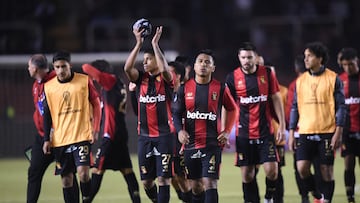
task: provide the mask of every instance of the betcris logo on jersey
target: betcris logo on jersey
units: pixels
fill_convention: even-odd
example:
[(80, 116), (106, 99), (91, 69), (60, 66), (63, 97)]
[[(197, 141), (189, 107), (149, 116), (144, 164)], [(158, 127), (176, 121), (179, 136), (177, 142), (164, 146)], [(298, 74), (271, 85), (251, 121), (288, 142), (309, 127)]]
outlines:
[(345, 104), (349, 105), (354, 104), (360, 104), (360, 97), (349, 97), (351, 98), (346, 98), (345, 100)]
[(164, 102), (166, 98), (165, 95), (158, 94), (157, 96), (150, 96), (148, 95), (144, 96), (140, 95), (139, 100), (140, 103), (151, 103)]
[(207, 113), (202, 113), (198, 111), (194, 112), (187, 111), (187, 115), (186, 115), (188, 119), (194, 119), (207, 120), (216, 121), (217, 116), (215, 116), (217, 115), (211, 112)]
[(266, 102), (267, 100), (267, 95), (259, 95), (261, 96), (257, 96), (241, 97), (240, 95), (240, 103), (243, 104), (252, 104), (262, 102)]

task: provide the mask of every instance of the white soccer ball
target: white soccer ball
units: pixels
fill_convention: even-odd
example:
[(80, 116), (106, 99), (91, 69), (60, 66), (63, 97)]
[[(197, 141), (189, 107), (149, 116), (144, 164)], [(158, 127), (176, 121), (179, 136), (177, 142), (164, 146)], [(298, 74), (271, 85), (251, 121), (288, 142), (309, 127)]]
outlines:
[(151, 35), (152, 31), (152, 26), (149, 20), (143, 18), (138, 20), (134, 23), (133, 28), (133, 29), (137, 29), (141, 30), (144, 29), (144, 31), (141, 36), (145, 38), (146, 37), (150, 35)]

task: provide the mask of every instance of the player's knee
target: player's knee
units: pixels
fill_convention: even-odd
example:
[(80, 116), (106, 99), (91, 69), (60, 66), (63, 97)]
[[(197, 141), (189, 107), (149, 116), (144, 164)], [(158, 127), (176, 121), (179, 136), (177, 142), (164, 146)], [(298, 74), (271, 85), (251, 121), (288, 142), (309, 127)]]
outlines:
[(155, 181), (153, 180), (142, 180), (142, 182), (145, 188), (148, 189), (152, 188), (155, 184)]
[(89, 170), (83, 169), (85, 170), (78, 170), (78, 174), (79, 176), (80, 182), (87, 182), (91, 179), (90, 178)]
[(65, 174), (67, 175), (63, 175), (61, 179), (62, 181), (63, 188), (68, 188), (73, 186), (73, 174)]
[(167, 178), (160, 176), (158, 178), (158, 182), (159, 186), (168, 185), (172, 184), (171, 183), (171, 178)]
[(321, 165), (321, 171), (322, 177), (324, 181), (330, 181), (334, 180), (333, 169), (333, 168), (334, 167), (330, 166)]
[(255, 177), (254, 176), (253, 174), (247, 173), (242, 175), (243, 182), (248, 183), (253, 181)]
[(92, 171), (91, 171), (93, 174), (102, 175), (105, 173), (105, 170), (100, 170), (97, 168), (92, 168)]
[(197, 195), (201, 194), (204, 190), (204, 185), (202, 183), (201, 179), (196, 179), (198, 180), (190, 180), (190, 184), (192, 189), (192, 193), (196, 195)]
[(266, 176), (269, 180), (276, 180), (278, 177), (278, 170), (274, 168), (271, 169), (267, 171), (266, 172), (265, 170)]
[(133, 173), (133, 169), (131, 168), (123, 168), (125, 169), (120, 169), (120, 173), (121, 172), (123, 176)]
[(203, 178), (203, 181), (205, 190), (212, 189), (216, 189), (217, 187), (217, 180), (213, 178)]

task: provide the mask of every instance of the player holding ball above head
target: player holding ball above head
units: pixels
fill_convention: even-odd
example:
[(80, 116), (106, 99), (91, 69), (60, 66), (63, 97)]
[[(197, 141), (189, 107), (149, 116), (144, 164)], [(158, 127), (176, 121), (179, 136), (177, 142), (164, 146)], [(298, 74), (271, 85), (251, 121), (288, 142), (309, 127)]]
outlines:
[[(152, 202), (159, 202), (161, 203), (170, 201), (170, 185), (172, 173), (171, 168), (175, 128), (172, 121), (171, 106), (175, 75), (169, 71), (166, 59), (159, 46), (159, 41), (162, 35), (163, 27), (159, 26), (156, 30), (151, 42), (153, 48), (144, 51), (143, 60), (143, 65), (144, 71), (138, 70), (135, 66), (136, 59), (144, 41), (143, 33), (147, 30), (136, 28), (132, 30), (136, 40), (136, 43), (125, 63), (124, 70), (129, 80), (137, 85), (139, 90), (138, 105), (138, 159), (141, 179), (147, 195)], [(158, 182), (159, 188), (156, 187), (155, 181), (156, 177)]]

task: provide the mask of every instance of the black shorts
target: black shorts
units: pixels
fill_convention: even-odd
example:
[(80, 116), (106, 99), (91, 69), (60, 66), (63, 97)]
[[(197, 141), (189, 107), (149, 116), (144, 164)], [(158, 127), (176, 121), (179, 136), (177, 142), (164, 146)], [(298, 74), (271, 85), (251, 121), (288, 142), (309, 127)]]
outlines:
[(217, 148), (212, 148), (194, 149), (186, 150), (184, 151), (185, 161), (185, 169), (187, 176), (188, 179), (190, 179), (194, 180), (199, 179), (203, 177), (207, 177), (215, 179), (219, 179), (220, 167), (222, 160), (221, 156), (222, 152), (221, 148), (219, 147), (215, 147)]
[(54, 152), (56, 162), (55, 175), (63, 175), (76, 172), (76, 168), (79, 166), (90, 166), (91, 145), (89, 141), (85, 141), (83, 142), (77, 143), (60, 147), (58, 147), (54, 148), (53, 152)]
[(185, 176), (185, 166), (184, 155), (179, 154), (180, 151), (182, 147), (182, 145), (179, 141), (176, 136), (178, 135), (175, 135), (175, 139), (174, 143), (175, 148), (174, 149), (173, 164), (172, 166), (173, 170), (173, 174), (176, 174), (180, 176)]
[(179, 141), (177, 137), (177, 135), (175, 135), (174, 142), (175, 143), (174, 146), (175, 146), (174, 149), (174, 157), (181, 156), (179, 153), (182, 147), (182, 145)]
[(351, 132), (349, 133), (343, 134), (342, 141), (341, 152), (341, 156), (344, 157), (348, 155), (352, 155), (359, 156), (360, 158), (360, 135), (359, 131), (358, 133)]
[(185, 160), (184, 155), (177, 155), (179, 156), (174, 156), (173, 159), (173, 174), (175, 174), (179, 176), (185, 176)]
[(333, 134), (301, 134), (298, 141), (296, 152), (296, 160), (307, 160), (312, 161), (316, 158), (318, 158), (319, 162), (319, 164), (329, 165), (333, 165), (334, 163), (334, 159), (335, 151), (330, 148), (331, 141)]
[(151, 137), (139, 136), (138, 141), (138, 158), (141, 180), (152, 180), (159, 176), (162, 177), (168, 178), (172, 177), (172, 160), (174, 148), (174, 134), (168, 134), (170, 135), (157, 137), (155, 138)]
[(130, 156), (128, 147), (127, 140), (126, 140), (119, 138), (115, 138), (115, 140), (111, 140), (108, 138), (104, 137), (103, 139), (102, 137), (101, 145), (97, 150), (93, 166), (94, 167), (100, 170), (104, 170), (108, 169), (117, 170), (128, 168), (132, 168), (132, 164)]
[(272, 135), (257, 139), (251, 139), (236, 137), (236, 146), (237, 156), (235, 165), (240, 167), (241, 166), (250, 166), (255, 165), (262, 164), (266, 162), (278, 162), (279, 160), (278, 154), (276, 149), (275, 140), (273, 135)]

